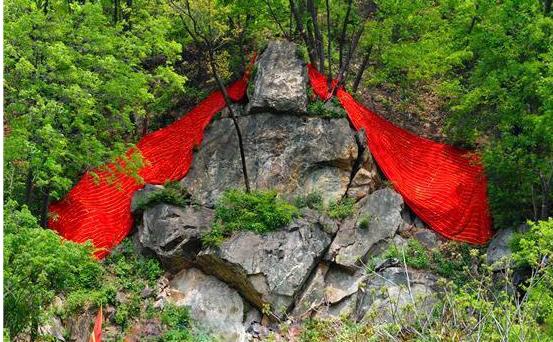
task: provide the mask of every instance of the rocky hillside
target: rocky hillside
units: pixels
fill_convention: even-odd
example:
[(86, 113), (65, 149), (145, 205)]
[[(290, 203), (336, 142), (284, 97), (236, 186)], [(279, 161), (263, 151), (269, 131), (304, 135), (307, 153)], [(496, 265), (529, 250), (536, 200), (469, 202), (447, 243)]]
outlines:
[[(385, 340), (408, 340), (416, 337), (418, 329), (430, 334), (454, 322), (440, 338), (453, 339), (460, 325), (471, 331), (476, 312), (467, 298), (476, 298), (477, 304), (511, 310), (512, 300), (488, 302), (480, 298), (495, 295), (494, 288), (510, 294), (529, 276), (527, 268), (517, 268), (513, 274), (510, 263), (501, 262), (509, 255), (513, 233), (529, 230), (527, 226), (503, 230), (490, 244), (485, 258), (482, 249), (445, 240), (428, 228), (409, 208), (383, 177), (372, 158), (363, 134), (352, 129), (344, 112), (332, 101), (324, 103), (311, 97), (304, 64), (298, 57), (294, 43), (276, 41), (271, 43), (257, 62), (247, 102), (232, 107), (242, 135), (245, 158), (252, 194), (245, 193), (239, 145), (231, 112), (226, 108), (210, 124), (188, 174), (181, 182), (146, 186), (134, 194), (131, 207), (136, 223), (133, 235), (104, 262), (107, 272), (104, 284), (90, 294), (57, 297), (52, 307), (56, 315), (39, 331), (58, 340), (86, 341), (98, 306), (103, 306), (106, 319), (103, 330), (105, 340), (146, 341), (298, 341), (363, 340), (377, 336)], [(90, 305), (91, 309), (80, 315), (70, 314)]]
[[(154, 254), (169, 272), (166, 286), (158, 290), (155, 306), (160, 308), (169, 303), (190, 307), (192, 317), (202, 326), (226, 341), (244, 341), (265, 336), (279, 322), (288, 320), (299, 321), (312, 317), (347, 316), (357, 321), (368, 320), (375, 312), (383, 322), (391, 318), (395, 305), (400, 307), (409, 303), (413, 295), (422, 296), (431, 301), (436, 289), (436, 276), (429, 272), (406, 268), (396, 259), (378, 259), (374, 275), (367, 272), (367, 263), (394, 245), (403, 247), (410, 235), (429, 248), (440, 245), (441, 239), (411, 213), (399, 195), (387, 185), (380, 175), (362, 138), (350, 127), (347, 118), (323, 118), (308, 109), (308, 88), (305, 66), (296, 56), (295, 46), (291, 43), (273, 42), (258, 60), (249, 103), (234, 108), (243, 135), (246, 161), (253, 189), (275, 189), (283, 199), (290, 201), (311, 194), (318, 194), (326, 205), (351, 197), (351, 214), (338, 217), (322, 210), (303, 208), (300, 215), (282, 229), (264, 234), (245, 231), (235, 233), (217, 246), (203, 246), (201, 238), (212, 229), (215, 205), (226, 189), (243, 187), (239, 148), (233, 124), (226, 110), (209, 127), (189, 173), (179, 184), (191, 193), (194, 203), (183, 207), (160, 203), (142, 210), (134, 208), (140, 221), (135, 238), (143, 252)], [(151, 191), (159, 191), (159, 186), (148, 186), (135, 195), (134, 203)], [(392, 301), (390, 293), (397, 297)]]

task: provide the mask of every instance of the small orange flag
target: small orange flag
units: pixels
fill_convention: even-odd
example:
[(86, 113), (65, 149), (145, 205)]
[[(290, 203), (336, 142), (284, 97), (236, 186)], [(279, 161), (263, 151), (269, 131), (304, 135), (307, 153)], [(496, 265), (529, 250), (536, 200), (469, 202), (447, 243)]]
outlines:
[(99, 310), (95, 321), (94, 328), (90, 337), (89, 342), (101, 342), (102, 328), (103, 315), (102, 311), (102, 307), (101, 306)]

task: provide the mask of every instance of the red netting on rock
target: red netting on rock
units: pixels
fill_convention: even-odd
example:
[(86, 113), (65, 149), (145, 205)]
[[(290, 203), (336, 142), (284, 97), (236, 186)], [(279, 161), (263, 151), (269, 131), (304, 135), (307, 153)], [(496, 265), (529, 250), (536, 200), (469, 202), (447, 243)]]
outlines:
[[(487, 195), (487, 181), (479, 156), (473, 153), (417, 136), (392, 124), (357, 102), (354, 98), (340, 87), (335, 94), (347, 113), (356, 130), (364, 129), (370, 150), (380, 168), (413, 211), (434, 230), (451, 239), (481, 244), (488, 241), (492, 234)], [(314, 68), (309, 65), (309, 77), (314, 92), (323, 99), (328, 97), (327, 79)]]
[[(134, 192), (143, 187), (143, 184), (138, 184), (134, 178), (118, 173), (117, 180), (106, 182), (111, 173), (100, 169), (94, 171), (102, 181), (95, 181), (90, 173), (85, 174), (72, 190), (61, 201), (51, 204), (49, 208), (52, 215), (48, 225), (66, 239), (77, 242), (91, 241), (98, 250), (95, 254), (99, 259), (108, 254), (110, 250), (124, 239), (132, 228), (133, 220), (130, 210), (130, 204)], [(219, 90), (210, 95), (182, 118), (168, 126), (143, 137), (137, 144), (146, 164), (139, 172), (145, 183), (156, 184), (163, 184), (167, 181), (179, 180), (185, 176), (192, 162), (194, 147), (200, 145), (205, 129), (215, 114), (225, 107), (224, 97)], [(230, 96), (234, 102), (242, 99), (246, 92), (248, 72), (244, 77), (227, 88)], [(114, 170), (115, 166), (109, 163), (108, 167)]]

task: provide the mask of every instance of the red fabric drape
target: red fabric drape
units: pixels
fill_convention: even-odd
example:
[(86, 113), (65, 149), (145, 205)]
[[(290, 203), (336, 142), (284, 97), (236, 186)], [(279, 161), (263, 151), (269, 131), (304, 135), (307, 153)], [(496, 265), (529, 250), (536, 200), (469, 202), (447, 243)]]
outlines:
[[(487, 195), (487, 181), (479, 156), (474, 153), (436, 142), (417, 136), (392, 124), (358, 102), (342, 88), (337, 88), (336, 95), (356, 130), (364, 129), (370, 150), (380, 168), (413, 211), (434, 230), (448, 238), (478, 244), (487, 242), (492, 234)], [(328, 98), (327, 79), (314, 68), (309, 65), (309, 77), (314, 92), (322, 99)]]
[[(491, 225), (486, 190), (486, 178), (478, 156), (472, 153), (416, 136), (390, 123), (355, 101), (347, 92), (340, 88), (336, 94), (356, 129), (364, 129), (371, 152), (385, 174), (415, 213), (433, 229), (449, 238), (474, 243), (486, 243), (491, 236)], [(63, 200), (50, 204), (51, 218), (48, 225), (66, 239), (78, 242), (91, 241), (97, 249), (96, 256), (102, 258), (130, 232), (133, 222), (130, 206), (133, 193), (144, 186), (133, 178), (119, 173), (113, 182), (108, 182), (109, 172), (98, 169), (99, 183), (87, 172)], [(194, 147), (200, 145), (204, 130), (215, 114), (226, 106), (220, 91), (211, 94), (191, 111), (176, 122), (141, 139), (137, 145), (147, 164), (138, 172), (146, 184), (162, 184), (169, 180), (179, 180), (185, 176), (192, 162)], [(326, 78), (309, 65), (309, 77), (315, 93), (322, 98), (328, 97)], [(245, 96), (249, 71), (243, 77), (227, 88), (232, 99), (236, 102)], [(115, 169), (115, 165), (109, 163), (108, 168)]]
[[(132, 228), (133, 220), (130, 210), (130, 204), (134, 192), (144, 186), (131, 177), (118, 173), (116, 179), (109, 181), (110, 172), (99, 169), (94, 171), (102, 181), (96, 181), (90, 173), (85, 174), (72, 190), (60, 201), (51, 204), (49, 208), (51, 215), (48, 225), (66, 239), (78, 242), (91, 241), (97, 249), (96, 256), (102, 258), (126, 237)], [(225, 107), (224, 97), (220, 91), (216, 91), (201, 102), (192, 110), (177, 121), (170, 125), (143, 137), (136, 146), (141, 152), (146, 164), (139, 172), (145, 183), (154, 184), (163, 184), (167, 181), (179, 180), (185, 176), (192, 162), (194, 147), (200, 145), (206, 127), (215, 115)], [(244, 98), (249, 74), (248, 70), (243, 78), (235, 82), (227, 88), (229, 95), (234, 102)], [(115, 170), (115, 164), (108, 164), (109, 169)]]
[(97, 315), (92, 333), (90, 337), (89, 342), (101, 342), (102, 335), (102, 331), (103, 315), (102, 308), (101, 306), (99, 311)]

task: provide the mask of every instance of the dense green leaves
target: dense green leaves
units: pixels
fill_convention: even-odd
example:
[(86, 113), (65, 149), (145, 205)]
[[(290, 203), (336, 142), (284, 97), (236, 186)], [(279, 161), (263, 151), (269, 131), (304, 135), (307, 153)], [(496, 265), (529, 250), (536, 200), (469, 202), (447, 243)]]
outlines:
[(211, 232), (206, 235), (202, 238), (203, 242), (209, 245), (217, 245), (221, 243), (223, 239), (234, 231), (247, 230), (260, 234), (275, 230), (284, 226), (290, 222), (298, 213), (298, 209), (293, 205), (288, 203), (281, 199), (275, 191), (253, 191), (249, 193), (236, 189), (230, 189), (225, 192), (217, 204), (215, 215), (215, 222)]
[(11, 336), (15, 336), (19, 333), (25, 331), (35, 337), (39, 325), (51, 309), (48, 306), (55, 295), (81, 289), (92, 289), (96, 287), (103, 274), (103, 270), (100, 264), (92, 257), (92, 246), (88, 244), (82, 245), (67, 241), (63, 241), (55, 232), (42, 229), (27, 208), (18, 209), (15, 202), (9, 202), (5, 208), (4, 255), (4, 321)]
[[(167, 5), (142, 2), (135, 3), (140, 10), (133, 11), (128, 24), (121, 22), (114, 25), (100, 3), (70, 3), (52, 0), (47, 11), (39, 10), (35, 1), (11, 0), (6, 3), (5, 50), (5, 117), (7, 124), (5, 144), (5, 172), (10, 179), (5, 190), (10, 196), (23, 200), (25, 177), (30, 172), (30, 186), (57, 199), (64, 195), (84, 171), (100, 165), (121, 155), (137, 137), (136, 126), (145, 116), (154, 115), (170, 108), (174, 97), (183, 93), (186, 77), (176, 73), (171, 66), (180, 58), (181, 45), (170, 37), (173, 29), (171, 16), (159, 16)], [(130, 173), (140, 165), (139, 158), (126, 159), (126, 168)], [(148, 59), (162, 54), (163, 63), (153, 66), (144, 65)]]
[[(550, 213), (553, 196), (551, 189), (553, 174), (553, 17), (544, 15), (540, 2), (530, 0), (518, 1), (513, 0), (498, 2), (469, 0), (459, 1), (419, 1), (401, 2), (393, 0), (377, 0), (378, 10), (374, 19), (367, 22), (361, 45), (371, 47), (370, 61), (363, 84), (371, 89), (383, 90), (392, 95), (392, 104), (382, 103), (389, 109), (402, 112), (410, 108), (418, 108), (421, 117), (431, 110), (441, 111), (448, 115), (445, 121), (447, 138), (452, 144), (479, 149), (482, 153), (489, 181), (489, 194), (495, 225), (499, 227), (509, 226), (528, 219), (546, 218)], [(425, 106), (431, 98), (430, 106)]]

